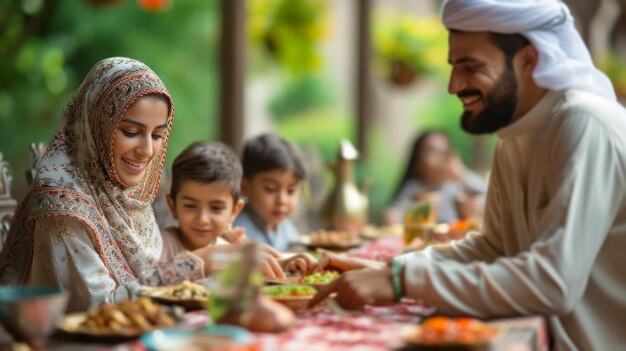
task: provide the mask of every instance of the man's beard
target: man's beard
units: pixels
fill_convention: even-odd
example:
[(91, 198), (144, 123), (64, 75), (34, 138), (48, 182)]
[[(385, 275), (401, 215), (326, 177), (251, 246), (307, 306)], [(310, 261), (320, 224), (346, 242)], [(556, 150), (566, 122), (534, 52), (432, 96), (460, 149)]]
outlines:
[[(476, 114), (466, 110), (461, 117), (461, 127), (467, 132), (473, 134), (482, 134), (495, 132), (510, 123), (517, 104), (517, 81), (512, 69), (507, 69), (496, 82), (493, 88), (483, 99), (484, 110)], [(477, 94), (483, 95), (479, 90), (463, 90), (457, 94), (460, 97)]]

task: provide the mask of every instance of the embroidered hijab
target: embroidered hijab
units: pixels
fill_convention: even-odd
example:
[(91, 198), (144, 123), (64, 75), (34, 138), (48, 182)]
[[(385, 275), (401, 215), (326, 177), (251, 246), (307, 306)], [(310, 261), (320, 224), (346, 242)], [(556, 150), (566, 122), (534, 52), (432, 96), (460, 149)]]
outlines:
[(530, 41), (539, 53), (539, 60), (532, 75), (539, 86), (553, 90), (560, 90), (572, 88), (600, 95), (612, 101), (616, 100), (614, 89), (608, 77), (594, 66), (589, 52), (574, 25), (574, 21), (567, 6), (560, 0), (447, 0), (443, 6), (442, 20), (447, 28), (463, 31), (483, 31), (507, 34), (520, 33)]
[[(33, 183), (31, 191), (16, 214), (9, 236), (0, 258), (0, 284), (24, 284), (29, 276), (34, 246), (34, 223), (38, 219), (50, 216), (63, 216), (78, 220), (87, 227), (93, 244), (113, 279), (119, 286), (133, 281), (158, 258), (153, 252), (160, 253), (162, 243), (159, 235), (155, 235), (156, 224), (153, 211), (150, 205), (157, 193), (174, 115), (174, 107), (171, 97), (159, 77), (147, 65), (132, 59), (117, 57), (100, 61), (91, 70), (67, 106), (53, 139), (37, 166), (37, 176)], [(169, 102), (170, 110), (167, 122), (167, 131), (160, 151), (152, 159), (139, 183), (129, 187), (120, 180), (113, 165), (112, 150), (114, 137), (119, 123), (128, 108), (141, 97), (152, 94), (162, 94)]]

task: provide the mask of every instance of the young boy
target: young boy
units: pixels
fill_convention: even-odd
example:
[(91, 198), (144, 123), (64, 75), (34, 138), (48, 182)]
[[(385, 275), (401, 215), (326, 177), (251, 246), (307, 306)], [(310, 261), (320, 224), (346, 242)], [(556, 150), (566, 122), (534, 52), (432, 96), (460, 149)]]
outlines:
[(246, 141), (242, 157), (243, 175), (241, 190), (247, 201), (244, 210), (236, 217), (234, 225), (244, 228), (248, 239), (267, 244), (280, 251), (286, 250), (291, 242), (298, 237), (298, 230), (288, 218), (298, 203), (302, 182), (306, 176), (306, 171), (303, 160), (293, 145), (275, 134), (264, 134)]
[[(173, 217), (178, 223), (178, 227), (171, 227), (162, 231), (163, 245), (162, 259), (169, 259), (184, 251), (200, 252), (203, 248), (217, 244), (241, 243), (246, 238), (243, 228), (232, 228), (232, 222), (245, 204), (240, 198), (240, 188), (242, 177), (242, 166), (234, 152), (226, 145), (216, 142), (195, 142), (186, 148), (174, 161), (172, 168), (172, 181), (170, 193), (166, 199)], [(261, 251), (262, 262), (260, 264), (261, 269), (266, 276), (280, 278), (285, 276), (283, 270), (309, 272), (318, 262), (309, 255), (301, 254), (281, 260), (279, 253), (263, 244)]]
[[(239, 160), (233, 151), (226, 145), (216, 142), (195, 142), (186, 148), (175, 160), (172, 167), (172, 181), (170, 193), (167, 197), (167, 203), (174, 219), (178, 220), (178, 227), (171, 227), (162, 231), (163, 243), (163, 251), (162, 258), (170, 258), (182, 251), (193, 251), (200, 248), (218, 243), (238, 242), (243, 235), (242, 231), (233, 231), (231, 226), (234, 219), (241, 210), (244, 204), (240, 197), (240, 185), (242, 174), (242, 169)], [(220, 235), (231, 235), (227, 241), (220, 239)]]

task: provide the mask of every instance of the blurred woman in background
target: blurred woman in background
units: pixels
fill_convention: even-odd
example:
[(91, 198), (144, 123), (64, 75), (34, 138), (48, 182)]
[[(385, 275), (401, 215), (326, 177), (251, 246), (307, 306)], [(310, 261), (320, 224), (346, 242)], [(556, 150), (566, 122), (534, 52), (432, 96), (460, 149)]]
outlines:
[(393, 224), (402, 222), (403, 214), (416, 203), (425, 201), (430, 203), (438, 223), (448, 223), (463, 219), (472, 219), (480, 216), (486, 184), (484, 179), (464, 166), (458, 155), (453, 149), (447, 135), (440, 131), (428, 130), (418, 136), (415, 141), (404, 173), (394, 192), (384, 219), (386, 224)]

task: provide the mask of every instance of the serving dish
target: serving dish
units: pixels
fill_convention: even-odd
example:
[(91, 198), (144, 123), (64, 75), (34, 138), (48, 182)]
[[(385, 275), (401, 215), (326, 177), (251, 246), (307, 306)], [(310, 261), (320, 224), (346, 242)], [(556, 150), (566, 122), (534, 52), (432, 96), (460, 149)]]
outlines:
[(160, 287), (142, 286), (137, 293), (140, 296), (148, 297), (159, 303), (167, 305), (175, 305), (180, 306), (188, 310), (195, 310), (204, 309), (208, 302), (208, 297), (209, 289), (204, 285), (185, 281), (180, 284), (168, 286)]

